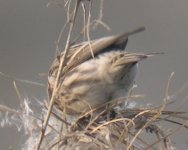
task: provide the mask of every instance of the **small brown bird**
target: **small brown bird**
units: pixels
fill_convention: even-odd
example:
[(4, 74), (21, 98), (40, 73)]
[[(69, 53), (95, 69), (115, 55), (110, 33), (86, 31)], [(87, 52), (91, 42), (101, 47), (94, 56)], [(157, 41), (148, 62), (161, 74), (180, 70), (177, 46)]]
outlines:
[[(145, 29), (142, 27), (130, 32), (125, 33), (121, 35), (106, 37), (95, 40), (89, 42), (85, 42), (75, 45), (71, 46), (68, 55), (68, 59), (67, 63), (60, 76), (61, 82), (58, 87), (58, 91), (56, 94), (55, 103), (54, 105), (61, 110), (65, 110), (66, 113), (70, 115), (76, 115), (84, 113), (109, 101), (122, 97), (126, 96), (128, 91), (133, 85), (137, 70), (137, 63), (142, 60), (152, 55), (153, 54), (133, 53), (125, 52), (124, 50), (126, 46), (128, 40), (128, 36), (141, 31)], [(57, 57), (54, 61), (49, 71), (48, 80), (48, 90), (49, 98), (51, 98), (52, 91), (53, 91), (59, 65), (60, 59), (63, 57), (64, 53), (62, 53), (61, 56)]]

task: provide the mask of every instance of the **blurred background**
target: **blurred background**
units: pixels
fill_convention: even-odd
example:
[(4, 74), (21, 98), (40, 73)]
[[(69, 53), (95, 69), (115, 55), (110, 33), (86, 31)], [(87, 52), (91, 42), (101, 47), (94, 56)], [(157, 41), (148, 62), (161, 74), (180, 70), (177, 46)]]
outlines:
[[(112, 30), (108, 31), (101, 26), (91, 34), (91, 39), (98, 38), (104, 36), (120, 33), (134, 29), (141, 26), (146, 26), (146, 31), (130, 37), (127, 50), (137, 52), (165, 52), (165, 55), (160, 55), (144, 61), (140, 64), (139, 72), (136, 81), (138, 86), (135, 90), (135, 94), (144, 94), (145, 98), (140, 103), (145, 104), (149, 103), (155, 105), (161, 103), (165, 95), (165, 89), (169, 77), (172, 72), (176, 72), (170, 86), (170, 94), (174, 95), (175, 103), (167, 107), (173, 110), (188, 111), (188, 103), (186, 100), (187, 89), (182, 88), (188, 83), (188, 6), (188, 1), (186, 0), (116, 0), (104, 0), (103, 16), (103, 20)], [(47, 73), (55, 54), (55, 42), (62, 27), (66, 21), (66, 13), (63, 6), (51, 5), (47, 7), (48, 0), (0, 0), (0, 71), (6, 74), (20, 79), (33, 81), (46, 84), (47, 76), (40, 76), (41, 73), (45, 74)], [(5, 150), (11, 147), (15, 150), (19, 150), (22, 147), (25, 137), (22, 132), (18, 132), (16, 127), (8, 127), (0, 128), (0, 148)], [(13, 84), (13, 79), (0, 75), (0, 104), (6, 105), (15, 109), (19, 109), (19, 102)], [(47, 99), (46, 87), (18, 82), (16, 82), (19, 90), (24, 97), (28, 97), (33, 104), (35, 98), (40, 100)], [(174, 145), (180, 149), (186, 149), (188, 141), (188, 132), (184, 129), (175, 134), (173, 139)], [(98, 16), (96, 12), (99, 10), (99, 0), (96, 0), (93, 7), (94, 18)], [(62, 44), (67, 39), (65, 35)], [(82, 22), (79, 17), (78, 22)]]

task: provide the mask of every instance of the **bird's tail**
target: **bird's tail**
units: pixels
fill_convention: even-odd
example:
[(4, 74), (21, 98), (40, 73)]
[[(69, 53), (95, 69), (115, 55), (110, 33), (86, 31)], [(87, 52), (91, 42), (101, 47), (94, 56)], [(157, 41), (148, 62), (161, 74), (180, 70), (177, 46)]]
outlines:
[(134, 64), (149, 57), (156, 56), (154, 55), (164, 54), (163, 52), (159, 52), (147, 53), (132, 53), (124, 52), (120, 54), (119, 55), (114, 57), (112, 61), (112, 65), (115, 67), (116, 66), (122, 66), (130, 64)]

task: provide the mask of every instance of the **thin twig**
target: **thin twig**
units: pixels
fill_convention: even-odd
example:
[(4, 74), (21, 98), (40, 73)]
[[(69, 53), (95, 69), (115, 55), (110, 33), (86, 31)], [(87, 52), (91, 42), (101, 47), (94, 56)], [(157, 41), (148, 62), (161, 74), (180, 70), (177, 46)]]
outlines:
[[(135, 140), (138, 136), (143, 130), (144, 129), (152, 122), (157, 119), (160, 115), (162, 111), (163, 109), (164, 111), (164, 106), (166, 105), (162, 105), (161, 107), (156, 114), (157, 115), (155, 115), (145, 123), (141, 129), (138, 129), (140, 130), (136, 133), (135, 138), (134, 136), (127, 148), (127, 150), (130, 150), (131, 146)], [(135, 119), (137, 118), (135, 117), (134, 117)]]
[(75, 21), (75, 20), (77, 13), (77, 12), (79, 5), (80, 0), (76, 0), (73, 16), (72, 21), (71, 19), (70, 24), (69, 31), (66, 44), (65, 48), (65, 52), (63, 57), (60, 62), (60, 64), (58, 70), (57, 76), (55, 82), (54, 89), (52, 93), (52, 97), (51, 97), (47, 113), (46, 117), (43, 124), (43, 129), (42, 127), (38, 142), (36, 149), (37, 150), (39, 150), (45, 133), (46, 129), (50, 116), (53, 106), (54, 100), (55, 102), (55, 97), (57, 90), (58, 85), (60, 77), (60, 74), (62, 70), (65, 65), (67, 60), (66, 59), (70, 45), (71, 37)]
[[(82, 8), (83, 12), (83, 27), (87, 26), (86, 23), (86, 18), (87, 20), (86, 15), (87, 17), (86, 12), (86, 7), (84, 3), (81, 3)], [(83, 41), (87, 40), (85, 38), (86, 36), (84, 31), (83, 34)], [(81, 31), (79, 35), (81, 35), (82, 31)]]
[(14, 80), (13, 84), (17, 94), (20, 106), (20, 107), (23, 112), (24, 108), (24, 101), (18, 89), (15, 81)]
[(176, 73), (172, 72), (168, 80), (166, 88), (165, 97), (164, 102), (167, 103), (168, 103), (169, 99), (170, 101), (169, 94), (170, 85), (173, 75), (174, 77), (174, 74)]
[(4, 105), (0, 105), (0, 112), (7, 112), (15, 114), (20, 115), (21, 113), (11, 108)]
[(87, 36), (87, 40), (89, 41), (89, 45), (92, 57), (93, 59), (94, 57), (94, 55), (90, 41), (92, 40), (90, 40), (90, 36), (89, 32), (90, 34), (90, 29), (91, 17), (92, 5), (92, 1), (90, 1), (89, 5), (90, 3), (89, 8), (88, 16), (87, 23), (87, 28), (86, 32)]
[(177, 128), (172, 132), (163, 137), (158, 141), (155, 142), (144, 149), (145, 150), (151, 149), (149, 148), (151, 147), (158, 143), (162, 140), (166, 138), (171, 136), (171, 135), (175, 133), (184, 127), (184, 124), (185, 126), (188, 122), (187, 120), (182, 126), (180, 126)]
[(106, 122), (105, 123), (98, 126), (90, 132), (91, 134), (96, 132), (98, 130), (104, 126), (108, 125), (115, 122), (126, 121), (128, 121), (132, 123), (133, 124), (135, 123), (131, 120), (127, 118), (118, 118), (120, 119), (116, 119)]
[(8, 75), (2, 72), (0, 72), (0, 75), (7, 78), (14, 80), (19, 82), (24, 83), (35, 85), (43, 87), (47, 86), (44, 84), (33, 81), (26, 80), (17, 78), (18, 77), (14, 77), (10, 75)]

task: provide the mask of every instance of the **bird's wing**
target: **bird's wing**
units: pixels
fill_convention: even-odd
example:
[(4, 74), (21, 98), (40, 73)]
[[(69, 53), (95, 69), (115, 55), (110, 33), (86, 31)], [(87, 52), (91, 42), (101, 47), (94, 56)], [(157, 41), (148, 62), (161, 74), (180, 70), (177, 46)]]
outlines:
[(116, 49), (120, 50), (124, 50), (127, 44), (128, 38), (128, 36), (142, 31), (145, 30), (145, 27), (141, 27), (132, 31), (123, 33), (119, 35), (106, 37), (91, 41), (84, 42), (73, 46), (71, 48), (68, 55), (68, 59), (67, 68), (70, 69), (71, 69), (88, 60), (104, 52)]
[[(132, 35), (133, 34), (138, 33), (146, 29), (144, 28), (146, 27), (141, 27), (134, 30), (118, 35), (106, 37), (90, 41), (83, 42), (72, 46), (70, 47), (67, 58), (67, 62), (66, 66), (63, 70), (62, 74), (64, 74), (77, 66), (82, 63), (90, 59), (94, 56), (94, 57), (104, 52), (113, 50), (117, 49), (120, 50), (124, 50), (124, 49), (126, 46), (128, 40), (128, 36)], [(60, 61), (60, 58), (62, 58), (64, 54), (64, 52), (62, 52), (62, 54), (55, 59), (49, 71), (49, 75), (56, 74), (56, 71), (54, 73), (54, 70), (59, 70), (58, 69)]]

